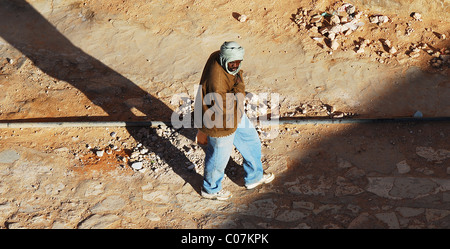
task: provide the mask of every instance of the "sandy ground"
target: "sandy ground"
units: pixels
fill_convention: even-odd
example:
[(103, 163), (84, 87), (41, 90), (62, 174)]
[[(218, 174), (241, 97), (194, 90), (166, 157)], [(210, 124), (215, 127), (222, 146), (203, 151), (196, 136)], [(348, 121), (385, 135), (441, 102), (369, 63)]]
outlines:
[[(449, 45), (448, 5), (443, 2), (434, 12), (398, 0), (394, 7), (352, 1), (363, 25), (352, 32), (339, 33), (336, 37), (337, 49), (331, 48), (334, 41), (320, 28), (332, 26), (325, 15), (318, 25), (311, 22), (312, 16), (326, 12), (332, 14), (345, 2), (327, 1), (131, 1), (17, 0), (1, 2), (0, 7), (0, 115), (1, 121), (109, 121), (170, 120), (171, 112), (179, 106), (171, 98), (176, 94), (186, 94), (192, 99), (207, 58), (226, 40), (235, 40), (245, 47), (246, 55), (243, 67), (247, 93), (279, 93), (281, 117), (311, 117), (352, 116), (364, 118), (389, 117), (410, 117), (419, 110), (425, 118), (450, 116)], [(203, 150), (192, 141), (195, 129), (172, 130), (140, 128), (106, 128), (0, 129), (0, 177), (0, 228), (86, 228), (99, 227), (122, 228), (213, 228), (217, 227), (272, 228), (420, 228), (449, 227), (450, 200), (448, 183), (450, 155), (448, 122), (433, 123), (280, 126), (277, 138), (262, 141), (265, 168), (277, 174), (276, 182), (254, 191), (245, 191), (242, 185), (242, 170), (238, 165), (243, 159), (235, 152), (223, 185), (234, 193), (233, 201), (224, 203), (202, 200), (198, 194), (201, 183)], [(132, 153), (146, 147), (149, 152), (141, 153), (144, 170), (131, 169)], [(381, 24), (371, 23), (369, 17), (385, 14), (389, 21)], [(101, 158), (94, 152), (114, 147)], [(410, 16), (412, 12), (422, 13), (420, 20)], [(245, 22), (239, 21), (241, 15), (248, 16)], [(358, 52), (365, 40), (364, 52)]]

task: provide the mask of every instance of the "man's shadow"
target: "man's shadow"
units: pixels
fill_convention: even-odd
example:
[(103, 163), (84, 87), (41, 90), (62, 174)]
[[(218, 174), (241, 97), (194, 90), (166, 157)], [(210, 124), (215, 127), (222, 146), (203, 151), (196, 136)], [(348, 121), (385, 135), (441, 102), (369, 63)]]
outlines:
[[(128, 79), (74, 45), (38, 12), (24, 0), (0, 0), (0, 36), (33, 62), (38, 68), (48, 75), (57, 79), (68, 83), (80, 91), (91, 101), (102, 108), (109, 115), (105, 117), (95, 117), (91, 116), (60, 118), (40, 118), (41, 121), (146, 121), (170, 121), (170, 117), (173, 110), (161, 101), (145, 91)], [(159, 138), (155, 143), (166, 149), (155, 153), (199, 193), (202, 182), (202, 176), (192, 171), (187, 170), (186, 164), (190, 160), (167, 139)], [(139, 142), (145, 145), (150, 143), (137, 132), (143, 128), (127, 127), (128, 132)], [(196, 134), (194, 129), (181, 128), (177, 132), (192, 140)], [(147, 116), (138, 118), (132, 111), (134, 107)], [(126, 100), (141, 98), (143, 106), (132, 105), (133, 101)], [(149, 133), (155, 133), (153, 129), (149, 128)]]

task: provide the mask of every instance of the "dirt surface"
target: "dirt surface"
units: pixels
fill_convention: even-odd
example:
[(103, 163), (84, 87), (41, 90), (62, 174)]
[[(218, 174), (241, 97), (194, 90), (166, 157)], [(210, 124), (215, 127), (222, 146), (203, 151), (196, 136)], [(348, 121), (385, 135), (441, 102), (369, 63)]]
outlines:
[[(192, 99), (206, 60), (225, 40), (236, 40), (247, 50), (243, 66), (247, 93), (279, 93), (280, 117), (364, 118), (411, 117), (418, 111), (425, 117), (450, 117), (450, 37), (449, 6), (443, 1), (423, 1), (422, 7), (402, 0), (379, 6), (379, 1), (349, 1), (356, 9), (350, 15), (345, 1), (141, 1), (9, 0), (0, 2), (0, 122), (141, 121), (168, 121), (179, 103), (173, 96), (183, 94)], [(227, 202), (204, 200), (199, 195), (203, 171), (203, 148), (194, 142), (195, 129), (149, 128), (145, 127), (15, 128), (0, 129), (0, 228), (450, 228), (450, 127), (448, 122), (418, 123), (330, 124), (279, 125), (276, 138), (264, 139), (269, 127), (258, 127), (263, 143), (263, 163), (266, 170), (276, 173), (275, 182), (248, 192), (243, 186), (242, 157), (234, 150), (223, 186), (233, 193), (233, 199)], [(387, 16), (387, 22), (370, 23), (376, 17)], [(355, 30), (342, 29), (343, 24), (353, 21)], [(334, 14), (340, 16), (338, 27), (332, 20)]]

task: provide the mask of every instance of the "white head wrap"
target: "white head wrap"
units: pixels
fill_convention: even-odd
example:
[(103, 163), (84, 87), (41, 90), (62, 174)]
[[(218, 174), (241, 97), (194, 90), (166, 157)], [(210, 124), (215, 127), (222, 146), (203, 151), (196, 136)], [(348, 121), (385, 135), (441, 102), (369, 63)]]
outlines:
[(228, 70), (228, 63), (234, 61), (239, 60), (243, 60), (244, 55), (245, 51), (243, 47), (242, 47), (236, 42), (233, 41), (229, 42), (225, 42), (221, 45), (220, 50), (219, 60), (220, 64), (229, 74), (236, 75), (239, 71), (241, 67), (241, 63), (239, 66), (236, 70), (232, 72)]

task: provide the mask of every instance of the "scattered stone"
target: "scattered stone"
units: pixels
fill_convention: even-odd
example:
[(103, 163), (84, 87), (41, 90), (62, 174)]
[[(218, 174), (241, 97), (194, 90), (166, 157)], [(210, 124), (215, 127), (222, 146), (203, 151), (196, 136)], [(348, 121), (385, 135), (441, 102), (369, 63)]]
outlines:
[(379, 21), (378, 16), (370, 16), (369, 19), (370, 23), (375, 23), (376, 25)]
[(367, 47), (368, 44), (369, 46), (370, 40), (365, 39), (361, 39), (359, 44), (357, 45), (356, 46), (356, 53), (364, 53), (364, 48)]
[(389, 21), (389, 18), (386, 16), (379, 16), (378, 19), (379, 22), (377, 23), (380, 25)]
[(450, 54), (442, 55), (438, 52), (432, 54), (433, 58), (430, 60), (430, 64), (433, 68), (440, 69), (444, 66), (447, 65), (449, 68), (450, 66), (449, 60)]
[(143, 167), (143, 162), (133, 162), (131, 165), (132, 168), (136, 170), (141, 170)]
[(422, 21), (422, 16), (421, 14), (417, 12), (413, 12), (412, 14), (411, 12), (411, 16), (414, 20), (418, 21)]
[(339, 44), (337, 40), (332, 40), (331, 43), (330, 48), (333, 50), (337, 50), (339, 46)]
[(412, 58), (416, 58), (420, 56), (421, 55), (417, 52), (413, 52), (409, 53), (409, 56)]
[(381, 25), (389, 21), (389, 18), (387, 16), (381, 15), (373, 15), (369, 17), (370, 24), (371, 23), (372, 23), (376, 24)]
[(338, 15), (334, 15), (330, 18), (330, 22), (333, 24), (340, 24), (341, 22), (341, 20)]
[(395, 47), (391, 47), (389, 50), (390, 55), (391, 54), (393, 54), (397, 53), (397, 49)]
[(352, 15), (355, 13), (356, 9), (356, 7), (352, 5), (348, 6), (347, 5), (346, 10), (347, 14)]
[(248, 18), (246, 15), (240, 15), (238, 18), (239, 21), (242, 22), (246, 22)]
[(97, 152), (96, 150), (96, 155), (99, 157), (103, 157), (105, 151), (103, 150), (98, 150)]
[(400, 174), (404, 174), (410, 172), (410, 167), (407, 163), (406, 160), (400, 162), (396, 164), (398, 171)]

